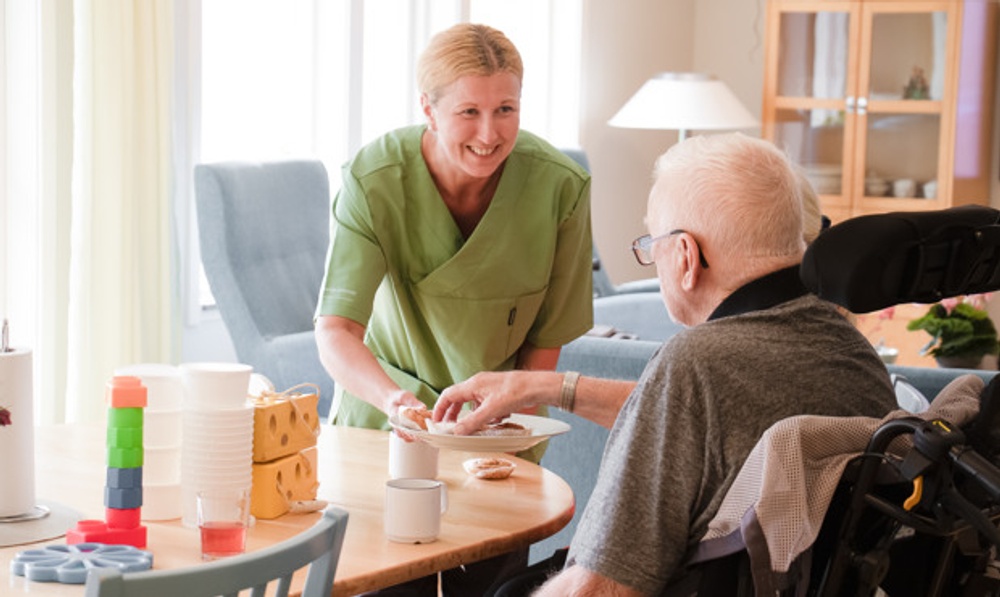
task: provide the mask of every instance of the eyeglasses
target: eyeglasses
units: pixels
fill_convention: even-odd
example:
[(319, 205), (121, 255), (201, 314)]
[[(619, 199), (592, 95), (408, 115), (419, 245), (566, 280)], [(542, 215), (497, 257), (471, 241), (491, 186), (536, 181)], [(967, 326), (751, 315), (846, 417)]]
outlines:
[[(654, 237), (650, 235), (644, 235), (634, 240), (632, 244), (632, 250), (635, 257), (639, 264), (647, 267), (655, 262), (651, 252), (653, 244), (658, 241), (671, 236), (682, 233), (691, 234), (684, 229), (675, 229), (665, 234)], [(708, 269), (709, 265), (703, 253), (697, 240), (692, 235), (695, 245), (698, 250), (700, 264), (703, 268)]]

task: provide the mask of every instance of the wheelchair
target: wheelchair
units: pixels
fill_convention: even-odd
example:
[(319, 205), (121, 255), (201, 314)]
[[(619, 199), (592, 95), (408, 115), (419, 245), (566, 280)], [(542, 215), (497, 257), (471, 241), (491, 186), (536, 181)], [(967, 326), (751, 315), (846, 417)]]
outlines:
[[(824, 510), (815, 540), (800, 552), (788, 568), (775, 571), (770, 547), (754, 548), (753, 526), (744, 522), (721, 543), (730, 546), (709, 556), (697, 555), (688, 563), (685, 575), (665, 592), (669, 597), (774, 595), (783, 596), (1000, 596), (1000, 376), (972, 394), (973, 414), (965, 422), (901, 413), (879, 422), (855, 455), (849, 455)], [(818, 295), (858, 314), (908, 302), (931, 303), (947, 297), (1000, 290), (1000, 211), (985, 207), (965, 206), (941, 211), (881, 214), (850, 219), (827, 230), (811, 245), (802, 263), (801, 278)]]

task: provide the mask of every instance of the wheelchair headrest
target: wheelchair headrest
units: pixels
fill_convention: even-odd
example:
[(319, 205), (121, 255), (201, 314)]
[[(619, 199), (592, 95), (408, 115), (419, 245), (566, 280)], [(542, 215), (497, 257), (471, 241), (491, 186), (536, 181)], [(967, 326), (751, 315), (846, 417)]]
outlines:
[(840, 305), (855, 313), (866, 313), (905, 302), (932, 303), (947, 297), (992, 291), (1000, 288), (1000, 210), (978, 206), (963, 206), (944, 210), (920, 212), (900, 212), (863, 216), (847, 220), (824, 231), (808, 248), (801, 266), (801, 277), (805, 285), (820, 297)]

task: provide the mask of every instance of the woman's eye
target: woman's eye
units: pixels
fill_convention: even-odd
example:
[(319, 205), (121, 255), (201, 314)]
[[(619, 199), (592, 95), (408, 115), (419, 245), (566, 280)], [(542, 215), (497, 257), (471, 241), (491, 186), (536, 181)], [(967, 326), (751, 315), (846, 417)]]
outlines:
[(478, 110), (474, 108), (469, 108), (467, 109), (462, 111), (461, 114), (465, 116), (475, 116), (478, 114)]

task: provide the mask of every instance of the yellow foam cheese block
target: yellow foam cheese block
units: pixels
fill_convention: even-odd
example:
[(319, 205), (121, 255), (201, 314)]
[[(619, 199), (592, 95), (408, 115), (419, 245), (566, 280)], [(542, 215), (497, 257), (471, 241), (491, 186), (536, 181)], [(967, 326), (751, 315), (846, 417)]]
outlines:
[(317, 447), (309, 447), (298, 453), (266, 463), (253, 463), (252, 470), (251, 513), (259, 519), (273, 519), (289, 511), (292, 501), (315, 500), (317, 495), (318, 483), (316, 473)]
[(319, 418), (317, 410), (318, 394), (306, 394), (287, 397), (263, 398), (255, 400), (253, 450), (253, 462), (266, 462), (300, 452), (304, 448), (316, 445), (316, 439), (319, 432)]

